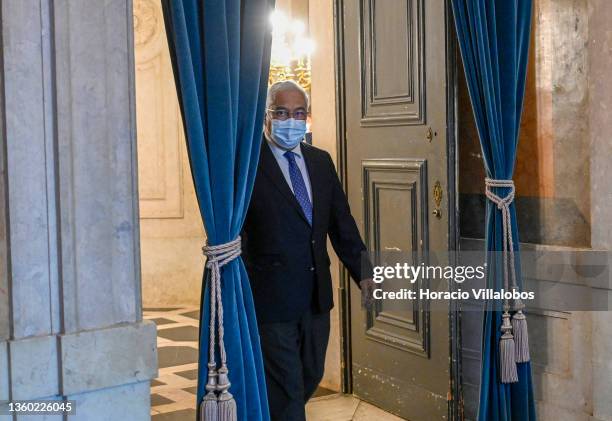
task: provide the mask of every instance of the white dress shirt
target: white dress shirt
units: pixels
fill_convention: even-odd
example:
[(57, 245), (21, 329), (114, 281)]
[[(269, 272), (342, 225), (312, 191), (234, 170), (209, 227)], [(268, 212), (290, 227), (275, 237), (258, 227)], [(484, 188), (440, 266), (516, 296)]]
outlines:
[[(289, 169), (289, 163), (286, 157), (284, 156), (285, 150), (279, 147), (271, 140), (265, 136), (266, 142), (270, 148), (275, 158), (278, 163), (286, 181), (293, 193), (293, 187), (290, 176)], [(301, 149), (301, 143), (291, 150), (295, 155), (295, 161), (302, 175), (308, 194), (311, 203), (312, 205), (312, 198), (311, 185), (307, 168)]]

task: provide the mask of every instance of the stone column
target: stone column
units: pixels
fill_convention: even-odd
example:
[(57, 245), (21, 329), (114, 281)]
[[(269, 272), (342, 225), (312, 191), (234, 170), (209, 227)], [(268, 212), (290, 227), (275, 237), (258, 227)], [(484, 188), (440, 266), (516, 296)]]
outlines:
[[(0, 163), (0, 337), (0, 400), (57, 399), (64, 397), (76, 401), (76, 414), (70, 420), (150, 420), (150, 379), (157, 376), (156, 335), (154, 324), (142, 320), (140, 281), (140, 265), (134, 95), (134, 75), (131, 0), (5, 0), (1, 3), (3, 140)], [(58, 420), (64, 416), (35, 417)]]
[[(612, 109), (612, 84), (609, 77), (612, 64), (612, 30), (609, 25), (612, 20), (612, 3), (606, 0), (589, 0), (589, 104), (590, 108), (589, 119), (591, 146), (591, 166), (590, 170), (591, 184), (591, 217), (592, 249), (605, 250), (612, 256), (612, 183), (610, 183), (610, 171), (612, 167), (612, 121), (609, 116)], [(593, 312), (593, 350), (592, 373), (593, 379), (593, 420), (612, 421), (612, 361), (609, 356), (612, 349), (612, 301), (609, 305), (610, 311)], [(602, 285), (602, 288), (612, 289), (612, 284)], [(607, 259), (612, 265), (612, 258)]]

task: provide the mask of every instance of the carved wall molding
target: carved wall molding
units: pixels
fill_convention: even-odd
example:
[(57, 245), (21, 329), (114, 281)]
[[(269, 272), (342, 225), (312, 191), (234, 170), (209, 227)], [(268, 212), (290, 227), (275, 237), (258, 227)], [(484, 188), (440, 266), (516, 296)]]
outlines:
[(141, 218), (163, 219), (168, 218), (183, 218), (183, 146), (184, 138), (174, 79), (167, 44), (160, 0), (134, 0), (136, 79), (137, 130), (139, 165), (139, 184), (140, 214)]

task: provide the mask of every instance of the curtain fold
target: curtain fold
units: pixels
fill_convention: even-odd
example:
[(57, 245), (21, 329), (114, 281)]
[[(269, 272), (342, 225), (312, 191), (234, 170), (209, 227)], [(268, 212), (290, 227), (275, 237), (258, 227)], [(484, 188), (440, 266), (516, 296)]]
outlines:
[[(269, 16), (274, 6), (274, 0), (162, 0), (166, 29), (187, 142), (187, 147), (196, 194), (209, 245), (223, 244), (234, 240), (239, 234), (244, 221), (254, 182), (259, 155), (270, 60), (271, 32)], [(221, 267), (221, 286), (230, 389), (236, 401), (238, 420), (269, 420), (264, 371), (253, 300), (248, 277), (242, 260), (238, 258)], [(197, 397), (198, 410), (206, 391), (210, 310), (210, 270), (204, 273), (201, 303), (199, 360)]]
[[(514, 171), (521, 115), (523, 104), (531, 24), (532, 0), (452, 0), (456, 29), (470, 97), (480, 141), (487, 178), (499, 180), (511, 180)], [(499, 362), (502, 316), (501, 308), (490, 304), (484, 315), (479, 412), (478, 418), (482, 421), (532, 421), (536, 419), (530, 362), (516, 363), (518, 382), (502, 383)], [(489, 200), (486, 209), (487, 288), (492, 288), (499, 291), (504, 285), (503, 260), (499, 257), (504, 245), (502, 210)], [(514, 251), (519, 251), (519, 243), (515, 205), (511, 203), (509, 209)], [(511, 193), (509, 188), (496, 187), (495, 192), (502, 198)], [(517, 252), (516, 274), (518, 287), (522, 286)]]

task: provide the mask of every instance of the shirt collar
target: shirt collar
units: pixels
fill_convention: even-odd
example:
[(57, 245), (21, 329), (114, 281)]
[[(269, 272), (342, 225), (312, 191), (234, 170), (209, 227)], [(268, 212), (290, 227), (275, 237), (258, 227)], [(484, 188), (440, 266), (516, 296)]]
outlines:
[[(277, 160), (282, 159), (286, 159), (284, 156), (286, 150), (279, 147), (265, 134), (265, 139), (273, 154)], [(298, 158), (302, 159), (301, 142), (295, 147), (291, 150)]]

